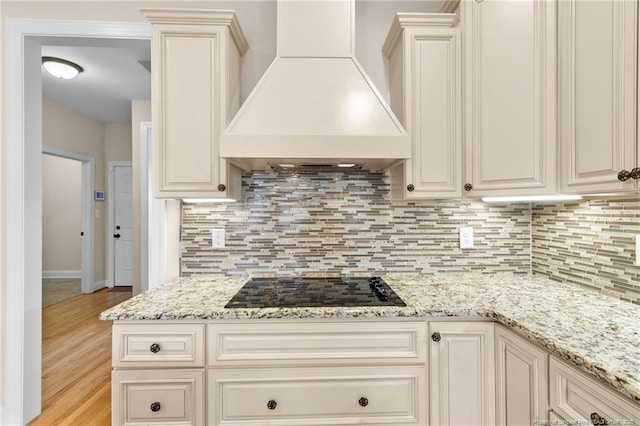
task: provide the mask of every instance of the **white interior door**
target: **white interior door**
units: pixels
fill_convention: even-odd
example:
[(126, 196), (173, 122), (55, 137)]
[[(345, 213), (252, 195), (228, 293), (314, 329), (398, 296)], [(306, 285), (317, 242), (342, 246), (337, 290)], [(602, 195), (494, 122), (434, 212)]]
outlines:
[(132, 188), (132, 166), (114, 166), (114, 227), (113, 231), (114, 245), (114, 286), (131, 286), (133, 283), (133, 242), (132, 221), (133, 217), (132, 208), (133, 199)]

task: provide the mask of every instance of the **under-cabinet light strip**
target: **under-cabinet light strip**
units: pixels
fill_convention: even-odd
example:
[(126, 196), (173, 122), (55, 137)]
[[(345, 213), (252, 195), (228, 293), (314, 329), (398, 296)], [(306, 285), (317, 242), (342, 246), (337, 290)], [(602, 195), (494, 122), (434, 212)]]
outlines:
[(502, 196), (482, 197), (482, 201), (488, 203), (517, 203), (540, 202), (557, 202), (572, 201), (581, 200), (583, 196), (577, 195), (540, 195), (536, 196)]

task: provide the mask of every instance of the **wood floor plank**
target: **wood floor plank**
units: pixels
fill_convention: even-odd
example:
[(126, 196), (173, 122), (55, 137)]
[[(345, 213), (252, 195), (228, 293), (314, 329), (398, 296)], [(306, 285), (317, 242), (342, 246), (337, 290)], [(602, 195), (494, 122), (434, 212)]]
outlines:
[(42, 315), (43, 330), (42, 375), (42, 387), (43, 409), (41, 415), (28, 424), (33, 426), (80, 425), (85, 426), (109, 426), (111, 417), (111, 321), (98, 321), (99, 313), (131, 297), (131, 292), (110, 292), (105, 289), (92, 294), (83, 294), (44, 308)]

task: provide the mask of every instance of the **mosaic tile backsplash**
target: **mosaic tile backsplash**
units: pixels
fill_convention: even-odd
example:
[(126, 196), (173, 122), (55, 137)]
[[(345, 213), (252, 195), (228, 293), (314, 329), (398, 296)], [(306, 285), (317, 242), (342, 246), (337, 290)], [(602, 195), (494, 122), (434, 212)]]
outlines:
[[(244, 274), (265, 274), (294, 275), (314, 273), (344, 274), (363, 273), (417, 272), (426, 273), (465, 271), (529, 273), (531, 269), (531, 210), (529, 205), (495, 206), (468, 200), (421, 202), (390, 202), (390, 178), (384, 173), (368, 172), (288, 174), (284, 173), (255, 172), (243, 176), (244, 197), (242, 202), (229, 204), (184, 205), (182, 211), (182, 275), (207, 274), (239, 275)], [(474, 226), (475, 249), (459, 249), (458, 228), (462, 226)], [(224, 227), (226, 234), (226, 249), (211, 250), (211, 228)]]
[(593, 200), (561, 205), (535, 205), (532, 209), (532, 248), (533, 254), (532, 269), (535, 274), (541, 274), (559, 281), (567, 281), (583, 285), (640, 305), (640, 266), (635, 266), (635, 234), (640, 234), (640, 200), (634, 198), (628, 200)]

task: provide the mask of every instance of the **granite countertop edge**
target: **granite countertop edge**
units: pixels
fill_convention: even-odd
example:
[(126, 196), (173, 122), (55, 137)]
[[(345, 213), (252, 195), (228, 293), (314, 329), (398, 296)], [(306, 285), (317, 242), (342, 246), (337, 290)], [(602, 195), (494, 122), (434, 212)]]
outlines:
[[(553, 355), (568, 362), (635, 401), (640, 401), (640, 325), (633, 324), (633, 318), (640, 318), (640, 306), (595, 293), (576, 285), (556, 282), (546, 278), (529, 275), (461, 273), (427, 275), (401, 274), (382, 275), (387, 282), (406, 303), (407, 307), (295, 308), (224, 309), (224, 305), (244, 284), (249, 277), (197, 276), (173, 279), (164, 285), (137, 296), (102, 313), (100, 320), (191, 320), (381, 318), (405, 317), (432, 318), (452, 317), (492, 319), (543, 347)], [(588, 315), (591, 309), (604, 315)]]

